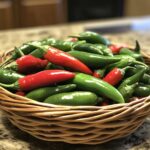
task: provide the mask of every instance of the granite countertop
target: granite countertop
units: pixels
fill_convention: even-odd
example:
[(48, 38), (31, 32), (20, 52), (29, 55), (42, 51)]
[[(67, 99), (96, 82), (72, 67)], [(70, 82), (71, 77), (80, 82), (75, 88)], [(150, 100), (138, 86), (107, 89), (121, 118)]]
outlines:
[[(129, 136), (103, 144), (91, 146), (85, 145), (73, 145), (65, 143), (46, 142), (37, 139), (13, 126), (0, 110), (0, 150), (71, 150), (69, 149), (76, 150), (80, 149), (85, 150), (92, 150), (90, 149), (97, 150), (150, 150), (150, 118), (147, 118), (142, 126), (135, 132)], [(76, 34), (84, 30), (87, 23), (80, 23), (76, 24), (71, 24), (56, 26), (32, 28), (15, 30), (4, 31), (0, 31), (0, 52), (5, 51), (15, 46), (18, 46), (24, 42), (32, 40), (37, 40), (45, 37), (52, 36), (58, 38), (66, 38), (67, 35)], [(148, 49), (150, 45), (150, 33), (144, 32), (128, 32), (120, 34), (115, 34), (115, 36), (105, 35), (114, 41), (114, 42), (121, 43), (133, 44), (135, 40), (139, 40), (144, 50), (149, 53)]]

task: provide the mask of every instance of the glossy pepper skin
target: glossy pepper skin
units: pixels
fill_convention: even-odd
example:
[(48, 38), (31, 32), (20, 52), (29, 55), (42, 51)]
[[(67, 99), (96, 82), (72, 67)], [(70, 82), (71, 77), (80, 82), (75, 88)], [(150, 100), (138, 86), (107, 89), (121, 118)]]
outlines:
[(76, 85), (74, 84), (66, 84), (68, 85), (63, 85), (52, 87), (45, 87), (33, 90), (34, 91), (29, 92), (26, 96), (28, 98), (33, 99), (37, 101), (43, 101), (48, 97), (52, 95), (64, 92), (69, 92), (75, 89), (76, 87)]
[(2, 66), (8, 63), (13, 60), (15, 60), (23, 55), (20, 54), (22, 54), (26, 55), (30, 53), (34, 50), (35, 50), (35, 47), (31, 45), (28, 44), (31, 43), (37, 43), (35, 44), (39, 45), (41, 44), (37, 41), (32, 41), (34, 42), (29, 42), (24, 44), (21, 46), (17, 48), (15, 47), (13, 52), (11, 56), (3, 62), (0, 66)]
[(44, 53), (45, 52), (41, 51), (41, 49), (36, 48), (38, 49), (36, 49), (29, 54), (37, 58), (43, 58)]
[(105, 45), (99, 44), (95, 44), (97, 47), (98, 48), (102, 51), (104, 56), (113, 56), (113, 54), (110, 48)]
[(90, 91), (96, 93), (96, 94), (101, 96), (105, 96), (109, 98), (118, 103), (124, 103), (124, 99), (118, 90), (106, 82), (100, 79), (98, 79), (92, 76), (85, 74), (81, 73), (77, 73), (72, 81), (72, 83), (76, 84), (78, 89)]
[(129, 98), (131, 98), (133, 94), (133, 93), (135, 90), (135, 89), (138, 85), (138, 83), (135, 83), (131, 85), (126, 85), (123, 87), (119, 89), (119, 91), (123, 96), (126, 102), (130, 101), (129, 100)]
[(104, 81), (114, 86), (118, 84), (123, 78), (125, 73), (125, 69), (127, 68), (119, 69), (121, 68), (115, 68), (109, 72), (103, 79)]
[(59, 65), (65, 67), (67, 67), (75, 71), (83, 72), (84, 73), (88, 74), (92, 74), (92, 71), (83, 63), (77, 59), (73, 57), (67, 53), (55, 48), (51, 47), (50, 46), (47, 50), (43, 50), (45, 51), (44, 58), (48, 60), (50, 62), (54, 64)]
[(85, 106), (83, 105), (87, 106), (90, 105), (88, 106), (93, 106), (97, 104), (98, 100), (97, 95), (91, 92), (81, 91), (74, 91), (76, 92), (61, 93), (54, 95), (53, 95), (49, 97), (45, 100), (43, 101), (46, 103), (48, 103), (60, 105), (78, 106)]
[(110, 45), (110, 41), (99, 34), (94, 32), (86, 31), (87, 32), (83, 32), (78, 35), (80, 36), (72, 36), (70, 37), (75, 37), (79, 39), (80, 40), (84, 40), (88, 42), (89, 43), (96, 44), (101, 43), (99, 44)]
[(79, 51), (83, 51), (87, 52), (92, 53), (103, 55), (103, 53), (101, 49), (96, 45), (89, 43), (84, 43), (82, 44), (75, 44), (72, 49), (75, 50)]
[(71, 72), (62, 70), (45, 70), (34, 74), (28, 75), (24, 77), (19, 79), (19, 80), (12, 84), (4, 84), (0, 83), (0, 86), (7, 88), (13, 89), (16, 90), (24, 91), (28, 91), (38, 88), (46, 86), (53, 85), (57, 83), (71, 79), (75, 76), (75, 74)]
[(67, 52), (74, 57), (78, 59), (88, 66), (94, 69), (97, 69), (101, 67), (105, 67), (106, 65), (120, 61), (122, 59), (128, 58), (132, 58), (132, 57), (125, 55), (117, 55), (113, 57), (109, 56), (103, 56), (96, 54), (86, 52), (76, 51), (75, 50)]
[(142, 84), (144, 85), (140, 85), (135, 88), (133, 95), (136, 96), (141, 97), (145, 97), (150, 95), (150, 85), (146, 85)]
[(24, 75), (22, 75), (11, 70), (4, 69), (0, 69), (0, 83), (4, 83), (8, 84), (16, 82), (17, 80), (24, 77)]
[(150, 75), (145, 73), (141, 79), (140, 78), (140, 82), (147, 84), (150, 84)]
[(71, 50), (74, 44), (78, 43), (81, 44), (79, 43), (84, 43), (87, 41), (78, 41), (77, 38), (75, 42), (75, 40), (73, 41), (67, 41), (59, 40), (52, 38), (48, 38), (42, 41), (42, 45), (48, 45), (59, 49), (66, 52)]
[(48, 38), (42, 41), (42, 45), (49, 45), (53, 47), (57, 48), (66, 52), (71, 50), (72, 46), (73, 46), (74, 42), (69, 41), (65, 41), (59, 40), (52, 38)]
[(112, 69), (117, 67), (118, 68), (123, 68), (132, 64), (135, 60), (134, 58), (126, 58), (122, 59), (119, 61), (115, 63), (113, 63), (107, 66), (106, 69), (107, 72), (111, 71)]
[(124, 80), (123, 81), (118, 88), (120, 92), (121, 88), (122, 88), (126, 86), (127, 85), (131, 85), (136, 83), (139, 82), (140, 78), (141, 79), (145, 72), (146, 71), (144, 67), (143, 69), (139, 70), (137, 73), (132, 76), (127, 78)]
[(30, 74), (36, 71), (38, 71), (44, 68), (45, 68), (48, 63), (48, 61), (47, 60), (43, 60), (35, 57), (31, 55), (25, 55), (19, 58), (14, 62), (10, 64), (7, 66), (4, 67), (7, 68), (11, 69), (20, 73), (27, 74), (25, 73), (30, 73)]
[(136, 60), (143, 61), (143, 59), (141, 55), (142, 54), (136, 53), (133, 51), (127, 48), (121, 48), (120, 52), (119, 53), (119, 54), (128, 55), (136, 59)]

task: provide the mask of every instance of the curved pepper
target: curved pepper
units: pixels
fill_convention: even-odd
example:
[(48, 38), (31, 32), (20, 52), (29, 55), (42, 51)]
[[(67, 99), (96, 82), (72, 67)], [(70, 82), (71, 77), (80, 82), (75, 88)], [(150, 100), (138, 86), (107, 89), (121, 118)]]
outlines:
[(104, 81), (114, 86), (120, 82), (123, 78), (124, 77), (125, 71), (127, 68), (122, 68), (124, 69), (119, 68), (115, 68), (109, 72), (103, 79)]
[(139, 86), (135, 88), (135, 90), (133, 94), (135, 95), (133, 96), (144, 97), (149, 96), (150, 94), (150, 85), (139, 85)]
[(16, 90), (24, 91), (28, 91), (38, 88), (51, 85), (64, 81), (71, 79), (75, 76), (75, 74), (71, 72), (62, 70), (44, 70), (46, 71), (42, 71), (34, 74), (28, 75), (24, 77), (19, 79), (19, 80), (12, 84), (4, 84), (0, 83), (0, 86), (7, 88), (13, 89)]
[(131, 56), (136, 59), (143, 62), (143, 58), (141, 54), (137, 53), (136, 53), (133, 51), (127, 48), (121, 48), (120, 52), (118, 53), (120, 54), (127, 55)]
[(16, 82), (19, 78), (23, 78), (25, 76), (20, 74), (19, 74), (11, 70), (1, 69), (0, 70), (0, 83), (4, 83), (8, 84)]
[(113, 63), (107, 66), (106, 69), (107, 72), (111, 71), (113, 68), (117, 67), (118, 68), (122, 68), (130, 65), (136, 60), (133, 58), (126, 58), (122, 59), (119, 61), (115, 63)]
[(135, 89), (138, 85), (138, 83), (135, 83), (131, 85), (126, 85), (123, 87), (119, 89), (119, 91), (123, 96), (126, 102), (128, 102), (129, 98), (131, 98), (133, 94), (133, 93), (135, 90)]
[(73, 80), (72, 83), (76, 84), (78, 89), (90, 91), (96, 93), (96, 94), (101, 96), (102, 95), (107, 97), (115, 101), (116, 102), (120, 103), (124, 103), (124, 99), (118, 90), (106, 82), (100, 79), (98, 79), (92, 76), (86, 74), (80, 73), (78, 73)]
[(98, 48), (102, 51), (104, 56), (113, 56), (113, 54), (110, 48), (105, 45), (99, 44), (95, 44), (97, 47)]
[(86, 52), (76, 51), (75, 50), (67, 52), (74, 57), (78, 59), (88, 66), (94, 69), (97, 69), (101, 67), (104, 67), (109, 64), (114, 63), (121, 60), (127, 58), (129, 58), (134, 59), (130, 56), (124, 55), (116, 55), (112, 57), (110, 56), (103, 56), (96, 54)]
[(43, 101), (46, 103), (56, 104), (59, 105), (63, 105), (78, 106), (89, 106), (87, 105), (91, 106), (93, 105), (93, 106), (97, 104), (98, 100), (97, 95), (91, 92), (81, 91), (77, 91), (75, 92), (61, 93), (54, 95), (53, 95), (49, 97), (45, 100)]
[(140, 80), (141, 82), (146, 84), (150, 84), (150, 75), (145, 73), (141, 79)]
[(110, 41), (99, 34), (94, 32), (86, 31), (87, 32), (83, 32), (78, 35), (80, 36), (71, 36), (69, 37), (74, 37), (79, 39), (80, 40), (84, 40), (88, 42), (89, 43), (98, 44), (98, 43), (106, 45), (110, 45)]
[(145, 72), (146, 71), (145, 68), (142, 68), (142, 69), (137, 72), (137, 73), (132, 76), (127, 78), (124, 80), (123, 81), (118, 88), (120, 92), (120, 89), (126, 86), (127, 85), (131, 85), (136, 83), (139, 82), (140, 78), (141, 79)]
[(75, 41), (67, 41), (59, 40), (52, 38), (48, 38), (42, 41), (42, 45), (48, 45), (59, 49), (66, 52), (71, 50), (74, 44), (79, 43), (80, 44), (81, 43), (85, 43), (85, 41), (77, 41), (79, 40)]
[(73, 50), (82, 51), (93, 53), (103, 55), (103, 53), (100, 48), (96, 45), (89, 43), (82, 43), (84, 44), (79, 43), (77, 44), (75, 44), (72, 48)]
[(65, 92), (69, 92), (75, 89), (76, 87), (76, 85), (74, 84), (66, 84), (68, 85), (63, 85), (52, 87), (45, 87), (33, 90), (34, 91), (29, 92), (26, 96), (28, 98), (33, 99), (39, 101), (43, 101), (48, 97), (55, 94)]
[(15, 47), (13, 52), (12, 55), (1, 64), (0, 63), (0, 67), (8, 63), (13, 60), (15, 60), (20, 57), (21, 57), (23, 53), (25, 55), (31, 53), (34, 49), (35, 51), (35, 47), (31, 45), (28, 44), (30, 43), (34, 43), (35, 44), (36, 42), (36, 45), (40, 45), (39, 41), (32, 41), (34, 42), (29, 42), (24, 44), (21, 46), (17, 48)]
[(48, 61), (47, 60), (43, 60), (35, 57), (31, 55), (25, 55), (19, 58), (14, 62), (4, 67), (7, 68), (11, 69), (20, 73), (25, 73), (23, 74), (30, 73), (30, 74), (36, 71), (38, 71), (44, 68), (45, 68), (48, 63)]
[(43, 50), (43, 58), (47, 59), (48, 61), (52, 63), (60, 66), (67, 67), (75, 71), (83, 72), (87, 74), (92, 74), (92, 71), (83, 63), (77, 59), (73, 57), (67, 53), (53, 47), (47, 46), (39, 46), (33, 45), (36, 47), (41, 49), (42, 52)]

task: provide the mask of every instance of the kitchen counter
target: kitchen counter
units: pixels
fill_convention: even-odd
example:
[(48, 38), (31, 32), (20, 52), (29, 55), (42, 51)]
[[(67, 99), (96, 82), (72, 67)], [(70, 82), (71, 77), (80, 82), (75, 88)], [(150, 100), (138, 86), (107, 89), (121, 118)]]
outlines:
[[(90, 149), (97, 150), (150, 150), (150, 118), (147, 118), (142, 126), (135, 132), (129, 136), (103, 144), (91, 146), (83, 145), (74, 145), (63, 143), (47, 142), (39, 140), (24, 132), (20, 130), (16, 127), (12, 125), (2, 112), (0, 112), (0, 150), (71, 150), (69, 149), (76, 150), (82, 149), (85, 150), (92, 150)], [(25, 29), (21, 29), (10, 31), (12, 30), (6, 31), (0, 31), (0, 51), (1, 53), (15, 46), (18, 46), (24, 42), (32, 40), (36, 40), (50, 36), (58, 38), (65, 38), (69, 35), (77, 34), (85, 29), (89, 24), (90, 23), (79, 23), (75, 24), (70, 24), (57, 26), (43, 27)], [(133, 32), (129, 31), (124, 33), (112, 35), (105, 35), (109, 38), (118, 43), (122, 43), (133, 44), (135, 40), (139, 40), (142, 45), (142, 48), (148, 53), (149, 53), (148, 49), (150, 45), (150, 33), (146, 32)], [(93, 22), (89, 25), (95, 25), (96, 22)]]

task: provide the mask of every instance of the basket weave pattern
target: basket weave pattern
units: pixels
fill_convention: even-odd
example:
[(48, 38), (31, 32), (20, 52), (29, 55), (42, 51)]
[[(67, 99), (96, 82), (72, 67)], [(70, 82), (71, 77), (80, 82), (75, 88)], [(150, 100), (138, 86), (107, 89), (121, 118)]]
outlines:
[[(150, 97), (140, 98), (142, 99), (134, 98), (135, 100), (129, 103), (121, 104), (117, 104), (106, 106), (63, 106), (48, 104), (37, 102), (27, 98), (13, 94), (0, 86), (0, 107), (5, 113), (8, 118), (15, 126), (37, 138), (48, 141), (61, 141), (74, 144), (97, 144), (102, 143), (128, 135), (135, 131), (144, 121), (144, 120), (150, 113)], [(143, 54), (147, 64), (150, 64), (150, 57), (145, 54)]]

